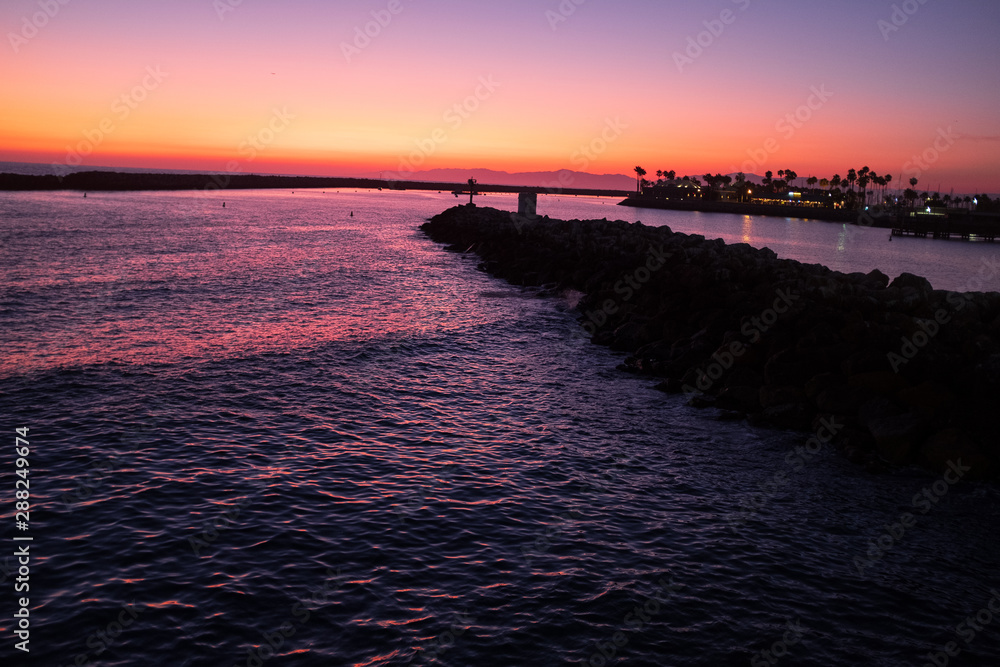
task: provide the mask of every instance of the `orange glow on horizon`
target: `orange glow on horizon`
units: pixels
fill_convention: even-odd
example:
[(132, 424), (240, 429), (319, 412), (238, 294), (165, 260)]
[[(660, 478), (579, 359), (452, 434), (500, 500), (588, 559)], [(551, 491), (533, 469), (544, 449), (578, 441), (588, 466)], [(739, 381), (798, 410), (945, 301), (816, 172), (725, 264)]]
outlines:
[[(468, 10), (489, 31), (469, 32), (466, 18), (441, 9), (405, 10), (358, 54), (346, 59), (341, 44), (368, 15), (340, 6), (314, 5), (297, 17), (278, 7), (241, 5), (223, 18), (204, 7), (148, 7), (129, 12), (116, 11), (104, 0), (95, 0), (100, 20), (70, 6), (19, 50), (2, 76), (8, 96), (0, 125), (0, 160), (220, 171), (235, 162), (246, 172), (354, 176), (444, 168), (491, 169), (511, 172), (569, 170), (630, 176), (635, 165), (690, 174), (776, 171), (790, 166), (803, 176), (828, 177), (864, 166), (900, 177), (919, 172), (921, 182), (968, 191), (1000, 191), (996, 90), (982, 84), (986, 63), (973, 66), (968, 56), (990, 21), (963, 28), (963, 39), (946, 45), (935, 32), (937, 52), (929, 53), (920, 27), (907, 27), (910, 42), (861, 34), (829, 8), (813, 9), (831, 24), (819, 28), (809, 19), (764, 8), (751, 10), (685, 70), (671, 56), (704, 21), (704, 7), (651, 8), (633, 14), (594, 6), (553, 31), (536, 7), (517, 2), (504, 11), (485, 6)], [(956, 133), (980, 139), (959, 140), (921, 169), (911, 159), (932, 149), (939, 131), (953, 126)], [(967, 10), (929, 6), (922, 9), (928, 25), (956, 23)], [(814, 31), (831, 33), (811, 54), (797, 47)], [(0, 8), (0, 20), (19, 25), (18, 7)]]

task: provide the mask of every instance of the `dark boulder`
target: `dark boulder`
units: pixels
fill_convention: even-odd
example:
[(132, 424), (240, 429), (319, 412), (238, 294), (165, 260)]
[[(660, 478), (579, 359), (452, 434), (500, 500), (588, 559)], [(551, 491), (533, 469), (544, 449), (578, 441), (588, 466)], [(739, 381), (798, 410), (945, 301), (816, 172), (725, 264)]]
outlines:
[(933, 288), (927, 279), (913, 274), (904, 272), (891, 282), (889, 288), (913, 288), (918, 292), (924, 294), (931, 292)]
[(874, 439), (877, 452), (889, 463), (898, 465), (910, 462), (913, 458), (914, 451), (927, 424), (927, 418), (916, 413), (907, 413), (899, 415), (875, 418), (868, 421), (868, 429)]

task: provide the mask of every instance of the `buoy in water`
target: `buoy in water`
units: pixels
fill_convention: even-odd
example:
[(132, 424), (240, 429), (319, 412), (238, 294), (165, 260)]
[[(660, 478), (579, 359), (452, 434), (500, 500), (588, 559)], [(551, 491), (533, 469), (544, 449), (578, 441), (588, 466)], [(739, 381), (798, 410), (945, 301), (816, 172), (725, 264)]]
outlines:
[(353, 211), (351, 211), (350, 216), (350, 217), (354, 217)]
[(223, 201), (222, 207), (224, 208), (226, 207), (226, 203), (224, 202)]

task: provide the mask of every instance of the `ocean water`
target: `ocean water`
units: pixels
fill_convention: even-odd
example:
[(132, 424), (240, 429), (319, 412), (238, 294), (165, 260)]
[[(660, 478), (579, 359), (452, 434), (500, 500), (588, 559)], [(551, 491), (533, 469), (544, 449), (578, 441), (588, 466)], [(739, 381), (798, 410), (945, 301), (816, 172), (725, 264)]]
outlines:
[[(1000, 583), (1000, 494), (995, 486), (910, 469), (875, 477), (827, 452), (793, 454), (807, 436), (713, 419), (616, 368), (622, 357), (589, 343), (566, 296), (514, 288), (477, 270), (475, 257), (446, 252), (417, 229), (426, 218), (457, 202), (447, 193), (261, 191), (223, 193), (0, 193), (0, 380), (0, 412), (9, 442), (1, 461), (7, 492), (0, 577), (8, 612), (21, 594), (30, 597), (30, 655), (35, 665), (206, 665), (921, 665), (954, 641), (962, 653), (949, 664), (992, 665), (1000, 653), (1000, 617), (987, 608)], [(882, 230), (861, 230), (838, 249), (839, 226), (742, 218), (634, 210), (593, 198), (544, 197), (539, 212), (553, 216), (626, 218), (714, 236), (749, 235), (783, 254), (820, 262), (841, 255), (854, 271), (886, 255), (864, 252)], [(982, 244), (893, 240), (894, 267), (923, 265), (934, 285), (957, 284), (988, 257)], [(28, 427), (31, 509), (27, 530), (16, 528), (14, 497), (16, 427)], [(31, 536), (30, 591), (15, 594), (17, 561), (15, 536)], [(4, 659), (21, 658), (11, 611), (0, 624)], [(480, 203), (513, 209), (512, 196), (487, 196)]]

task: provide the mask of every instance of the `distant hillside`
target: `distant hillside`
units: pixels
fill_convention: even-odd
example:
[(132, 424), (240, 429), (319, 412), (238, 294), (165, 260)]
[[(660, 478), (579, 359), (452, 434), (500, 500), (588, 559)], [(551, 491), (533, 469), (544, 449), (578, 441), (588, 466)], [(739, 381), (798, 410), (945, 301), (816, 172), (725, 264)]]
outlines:
[(607, 174), (599, 175), (567, 170), (540, 172), (526, 172), (512, 173), (487, 169), (434, 169), (407, 174), (386, 174), (385, 178), (396, 178), (400, 180), (434, 182), (464, 182), (471, 178), (476, 178), (479, 183), (485, 184), (519, 186), (553, 188), (572, 188), (634, 191), (636, 186), (635, 178), (619, 174)]

